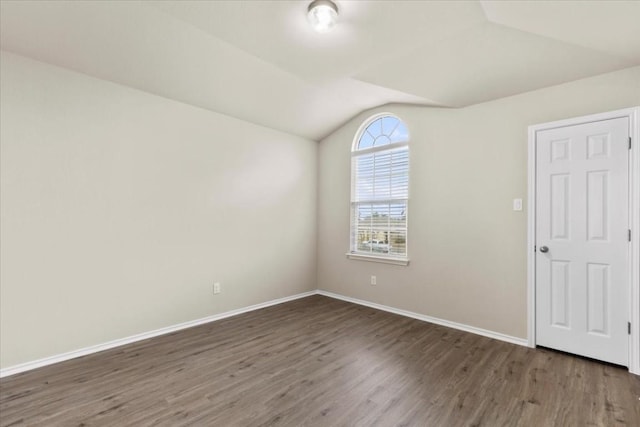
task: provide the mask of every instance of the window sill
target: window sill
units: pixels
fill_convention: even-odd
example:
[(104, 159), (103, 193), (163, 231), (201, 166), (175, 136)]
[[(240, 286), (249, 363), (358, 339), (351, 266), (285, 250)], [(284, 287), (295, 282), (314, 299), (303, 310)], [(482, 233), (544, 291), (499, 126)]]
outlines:
[(405, 258), (397, 258), (381, 256), (373, 255), (368, 255), (357, 253), (348, 252), (346, 255), (349, 259), (364, 261), (382, 263), (396, 265), (407, 266), (409, 263), (409, 259)]

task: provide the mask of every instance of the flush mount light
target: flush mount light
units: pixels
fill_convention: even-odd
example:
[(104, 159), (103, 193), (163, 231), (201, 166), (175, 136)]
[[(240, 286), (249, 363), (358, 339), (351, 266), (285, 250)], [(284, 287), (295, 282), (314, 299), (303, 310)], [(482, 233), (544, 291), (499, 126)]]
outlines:
[(309, 22), (316, 32), (323, 33), (330, 31), (335, 25), (338, 14), (338, 9), (335, 3), (330, 0), (315, 0), (309, 4), (307, 17)]

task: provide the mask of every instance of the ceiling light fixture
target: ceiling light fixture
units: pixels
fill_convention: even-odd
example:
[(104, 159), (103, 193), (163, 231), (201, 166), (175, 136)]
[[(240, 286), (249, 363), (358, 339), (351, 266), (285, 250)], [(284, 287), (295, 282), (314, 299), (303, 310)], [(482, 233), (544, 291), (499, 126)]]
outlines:
[(338, 9), (335, 3), (330, 0), (315, 0), (309, 4), (307, 17), (309, 22), (316, 32), (323, 33), (330, 31), (335, 25), (338, 14)]

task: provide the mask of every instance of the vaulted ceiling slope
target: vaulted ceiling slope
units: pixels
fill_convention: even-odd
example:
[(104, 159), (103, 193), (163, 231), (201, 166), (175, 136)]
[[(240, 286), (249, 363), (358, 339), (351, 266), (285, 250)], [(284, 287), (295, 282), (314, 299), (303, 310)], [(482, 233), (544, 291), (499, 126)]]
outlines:
[(0, 47), (5, 50), (186, 103), (318, 141), (353, 116), (366, 109), (389, 103), (405, 103), (449, 107), (461, 107), (640, 64), (640, 1), (530, 1), (336, 1), (340, 10), (339, 23), (331, 33), (319, 34), (312, 31), (305, 18), (308, 1), (24, 1), (2, 0), (0, 14)]

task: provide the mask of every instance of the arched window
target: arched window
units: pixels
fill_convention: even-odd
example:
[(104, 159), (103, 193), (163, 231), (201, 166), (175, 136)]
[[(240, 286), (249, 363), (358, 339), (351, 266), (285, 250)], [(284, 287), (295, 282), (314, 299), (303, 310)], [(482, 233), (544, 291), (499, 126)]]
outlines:
[(351, 253), (386, 258), (407, 259), (407, 218), (409, 187), (409, 133), (405, 124), (398, 118), (389, 114), (381, 114), (372, 117), (363, 123), (354, 140), (352, 151), (351, 231)]

